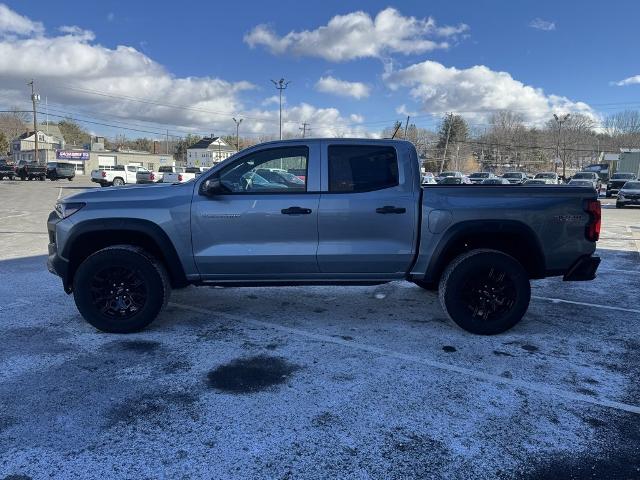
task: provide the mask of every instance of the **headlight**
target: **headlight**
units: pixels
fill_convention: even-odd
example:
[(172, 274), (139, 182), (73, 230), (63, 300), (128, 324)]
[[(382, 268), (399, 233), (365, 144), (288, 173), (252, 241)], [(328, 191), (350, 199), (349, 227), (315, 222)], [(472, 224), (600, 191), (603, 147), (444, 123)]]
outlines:
[(57, 202), (55, 208), (56, 211), (60, 218), (64, 219), (75, 213), (85, 206), (85, 203), (79, 202), (68, 203), (62, 202)]

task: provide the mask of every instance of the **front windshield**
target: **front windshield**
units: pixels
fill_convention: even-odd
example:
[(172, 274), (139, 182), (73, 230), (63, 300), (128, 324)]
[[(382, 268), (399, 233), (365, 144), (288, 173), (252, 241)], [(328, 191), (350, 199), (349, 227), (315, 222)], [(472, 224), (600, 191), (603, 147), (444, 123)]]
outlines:
[(503, 178), (522, 178), (522, 174), (517, 172), (508, 172), (503, 175)]
[(491, 175), (489, 173), (485, 172), (478, 172), (470, 175), (470, 178), (487, 178)]
[(623, 189), (628, 190), (628, 189), (635, 190), (639, 190), (640, 188), (640, 181), (636, 181), (632, 182), (626, 182), (624, 185)]
[(555, 179), (556, 177), (557, 176), (553, 173), (540, 173), (535, 176), (536, 179)]
[(633, 179), (634, 175), (629, 173), (617, 173), (612, 176), (612, 179)]
[(584, 173), (576, 173), (573, 178), (578, 179), (590, 179), (594, 178), (594, 175), (591, 173), (586, 172)]

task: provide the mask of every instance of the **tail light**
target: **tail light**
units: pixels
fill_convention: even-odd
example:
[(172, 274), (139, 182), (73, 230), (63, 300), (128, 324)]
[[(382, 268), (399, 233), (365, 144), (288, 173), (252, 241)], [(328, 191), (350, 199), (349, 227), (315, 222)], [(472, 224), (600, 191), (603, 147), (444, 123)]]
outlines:
[(183, 177), (180, 173), (178, 176), (178, 181), (181, 182), (183, 181)]
[(585, 235), (588, 240), (594, 242), (598, 241), (600, 233), (601, 227), (601, 204), (599, 200), (586, 200), (585, 212), (589, 213), (590, 218), (588, 223), (586, 227)]
[(102, 177), (105, 178), (106, 178), (107, 175), (105, 171), (102, 171), (101, 174)]
[(155, 178), (155, 176), (152, 172), (149, 177), (149, 178), (152, 182)]

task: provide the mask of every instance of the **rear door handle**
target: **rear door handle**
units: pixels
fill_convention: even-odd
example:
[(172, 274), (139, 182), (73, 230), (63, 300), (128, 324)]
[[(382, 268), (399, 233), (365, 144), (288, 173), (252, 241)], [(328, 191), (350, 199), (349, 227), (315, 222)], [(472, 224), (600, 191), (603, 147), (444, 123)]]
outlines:
[(401, 207), (389, 206), (385, 206), (376, 209), (376, 213), (385, 214), (402, 214), (406, 213), (406, 208)]
[(308, 208), (304, 208), (296, 206), (294, 206), (281, 210), (281, 213), (287, 215), (294, 215), (311, 214), (312, 210)]

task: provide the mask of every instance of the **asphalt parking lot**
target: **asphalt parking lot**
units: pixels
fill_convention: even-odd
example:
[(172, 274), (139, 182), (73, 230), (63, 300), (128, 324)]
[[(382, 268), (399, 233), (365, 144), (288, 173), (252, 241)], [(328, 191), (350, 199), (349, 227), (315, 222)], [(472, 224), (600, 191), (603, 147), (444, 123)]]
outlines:
[(59, 280), (46, 271), (46, 218), (58, 196), (66, 196), (91, 185), (87, 182), (0, 182), (0, 479), (7, 478), (355, 478), (469, 478), (534, 479), (583, 478), (640, 479), (640, 208), (616, 210), (612, 200), (603, 200), (603, 230), (598, 252), (603, 259), (598, 278), (594, 282), (564, 283), (557, 278), (534, 282), (532, 303), (524, 320), (510, 332), (492, 337), (471, 336), (446, 320), (435, 295), (403, 281), (376, 287), (220, 288), (189, 288), (173, 292), (169, 308), (145, 332), (123, 336), (100, 333), (83, 321)]

